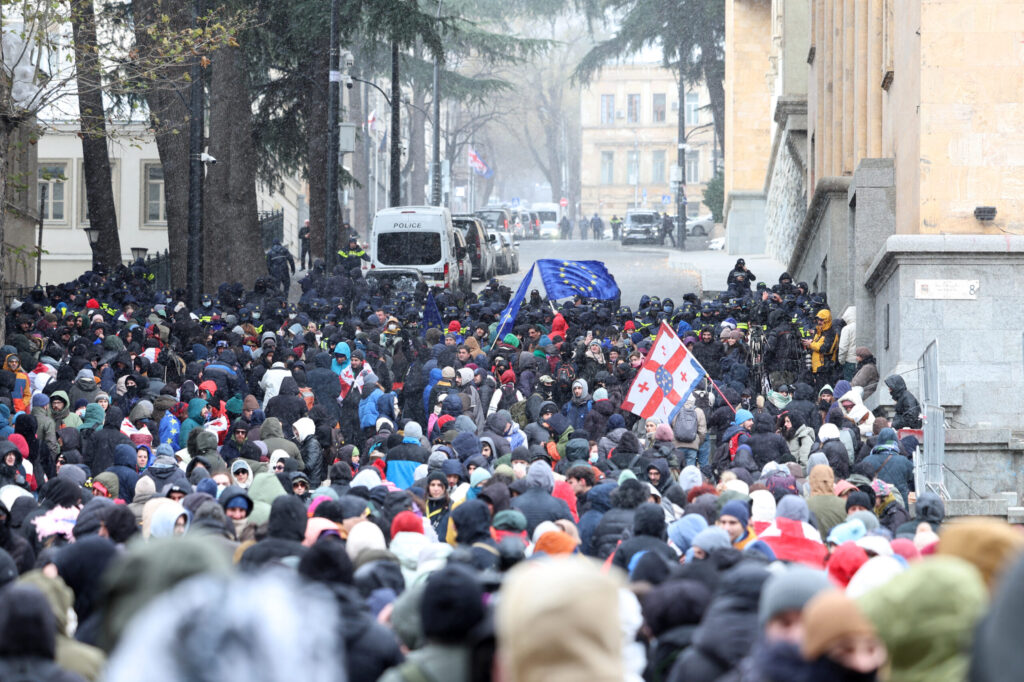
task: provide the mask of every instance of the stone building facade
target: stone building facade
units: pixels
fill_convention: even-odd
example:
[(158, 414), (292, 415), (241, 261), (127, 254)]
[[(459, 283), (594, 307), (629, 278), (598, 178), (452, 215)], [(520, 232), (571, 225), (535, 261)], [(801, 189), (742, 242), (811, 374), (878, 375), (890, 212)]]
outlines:
[(718, 165), (707, 87), (687, 88), (681, 103), (675, 74), (656, 62), (639, 58), (624, 63), (607, 65), (581, 93), (581, 211), (586, 217), (598, 212), (606, 221), (613, 215), (623, 216), (628, 209), (639, 208), (675, 214), (675, 190), (671, 182), (672, 167), (677, 165), (678, 114), (683, 105), (690, 149), (687, 153), (687, 216), (694, 217), (710, 212), (702, 202), (704, 186), (713, 176)]
[[(827, 293), (830, 307), (838, 313), (855, 305), (858, 343), (874, 350), (881, 375), (904, 373), (911, 389), (917, 391), (919, 358), (930, 341), (939, 341), (939, 399), (947, 419), (947, 465), (964, 478), (946, 477), (953, 497), (990, 494), (1024, 480), (1021, 412), (1004, 399), (1007, 388), (1024, 378), (1021, 328), (1011, 302), (1024, 284), (1024, 59), (1024, 0), (954, 2), (947, 0), (727, 0), (727, 52), (744, 57), (727, 76), (727, 187), (733, 192), (732, 209), (757, 191), (752, 171), (762, 165), (764, 211), (760, 225), (726, 215), (729, 246), (761, 230), (769, 253), (786, 263), (795, 278)], [(749, 108), (768, 97), (771, 113), (750, 121)], [(870, 408), (890, 400), (884, 389), (869, 401)], [(802, 196), (804, 211), (792, 206)]]

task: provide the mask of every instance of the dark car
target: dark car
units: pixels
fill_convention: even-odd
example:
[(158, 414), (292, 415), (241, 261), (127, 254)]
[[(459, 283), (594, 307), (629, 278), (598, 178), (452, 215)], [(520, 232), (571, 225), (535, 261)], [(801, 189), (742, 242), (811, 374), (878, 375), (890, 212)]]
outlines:
[(474, 214), (483, 220), (487, 229), (502, 232), (511, 232), (514, 224), (513, 217), (509, 209), (501, 208), (489, 208), (476, 211)]
[(658, 213), (651, 211), (628, 211), (622, 229), (622, 236), (621, 241), (623, 245), (640, 242), (647, 243), (660, 243), (660, 232), (662, 221)]

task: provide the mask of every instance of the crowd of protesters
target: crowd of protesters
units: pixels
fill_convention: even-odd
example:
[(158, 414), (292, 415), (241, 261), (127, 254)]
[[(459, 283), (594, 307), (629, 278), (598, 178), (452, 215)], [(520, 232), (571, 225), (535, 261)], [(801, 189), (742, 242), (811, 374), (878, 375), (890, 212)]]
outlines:
[[(319, 264), (303, 279), (301, 301), (288, 304), (273, 281), (259, 280), (253, 292), (228, 283), (191, 310), (176, 292), (153, 291), (142, 264), (36, 291), (8, 308), (0, 399), (0, 680), (342, 680), (399, 682), (493, 680), (1006, 680), (1019, 675), (1018, 648), (1005, 643), (1021, 625), (1024, 536), (1002, 520), (946, 520), (939, 496), (912, 488), (920, 408), (899, 374), (882, 381), (870, 349), (856, 345), (853, 314), (836, 315), (804, 283), (757, 284), (741, 259), (715, 300), (643, 298), (636, 309), (584, 298), (555, 304), (532, 292), (511, 329), (496, 332), (511, 291), (493, 281), (476, 296), (434, 291), (445, 328), (423, 328), (426, 287), (398, 290), (359, 278), (357, 261), (326, 274)], [(619, 407), (663, 322), (674, 329), (709, 373), (668, 424), (627, 413)], [(887, 390), (889, 407), (867, 408), (866, 400)]]

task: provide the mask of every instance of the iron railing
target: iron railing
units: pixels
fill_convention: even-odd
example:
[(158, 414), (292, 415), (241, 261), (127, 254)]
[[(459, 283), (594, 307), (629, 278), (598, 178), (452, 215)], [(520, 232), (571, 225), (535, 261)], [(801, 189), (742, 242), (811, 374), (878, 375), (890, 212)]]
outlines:
[(269, 251), (275, 240), (280, 240), (283, 244), (284, 236), (284, 215), (283, 208), (275, 211), (260, 211), (258, 215), (261, 238), (264, 251)]
[(944, 482), (945, 464), (944, 458), (945, 432), (944, 408), (941, 406), (939, 388), (939, 365), (937, 340), (933, 340), (925, 349), (918, 361), (920, 392), (923, 414), (923, 453), (914, 457), (915, 487), (919, 494), (926, 491), (934, 492), (944, 499), (950, 499)]

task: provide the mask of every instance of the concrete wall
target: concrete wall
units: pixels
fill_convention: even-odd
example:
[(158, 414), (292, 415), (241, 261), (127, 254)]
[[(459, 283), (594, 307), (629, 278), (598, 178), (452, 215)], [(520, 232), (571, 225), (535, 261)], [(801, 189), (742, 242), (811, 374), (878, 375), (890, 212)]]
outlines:
[(806, 116), (788, 116), (785, 128), (780, 127), (776, 135), (775, 151), (766, 188), (765, 233), (767, 253), (780, 262), (788, 263), (793, 255), (793, 248), (807, 213), (806, 168)]

